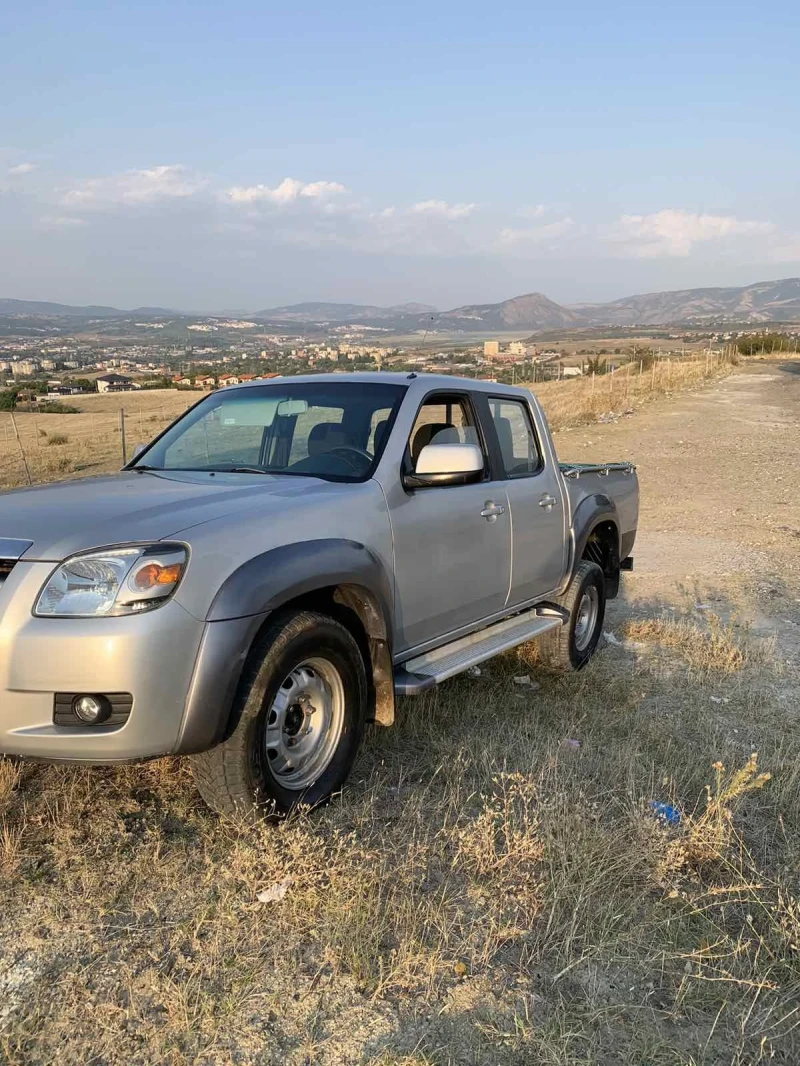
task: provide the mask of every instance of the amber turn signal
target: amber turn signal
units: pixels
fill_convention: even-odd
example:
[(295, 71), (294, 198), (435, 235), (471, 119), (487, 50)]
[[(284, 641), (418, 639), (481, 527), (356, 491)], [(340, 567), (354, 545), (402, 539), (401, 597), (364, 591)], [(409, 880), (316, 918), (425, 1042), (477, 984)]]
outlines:
[(144, 591), (162, 585), (171, 585), (177, 583), (180, 577), (182, 569), (182, 564), (174, 564), (167, 566), (163, 566), (157, 563), (150, 563), (138, 570), (133, 579), (133, 583), (137, 589)]

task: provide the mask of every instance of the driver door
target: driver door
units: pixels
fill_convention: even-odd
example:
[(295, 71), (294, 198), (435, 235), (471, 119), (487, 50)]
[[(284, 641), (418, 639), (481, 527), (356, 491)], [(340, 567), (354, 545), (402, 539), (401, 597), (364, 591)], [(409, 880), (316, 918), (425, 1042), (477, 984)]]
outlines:
[[(388, 489), (395, 555), (396, 652), (402, 653), (425, 646), (444, 643), (458, 631), (476, 625), (503, 610), (508, 593), (511, 565), (511, 525), (504, 480), (494, 479), (471, 397), (466, 393), (433, 393), (423, 400), (407, 443), (405, 463), (412, 470), (422, 448), (429, 443), (475, 443), (482, 448), (485, 469), (480, 479), (471, 484), (430, 486), (409, 491), (403, 487), (400, 470), (395, 472), (392, 486)], [(489, 508), (493, 513), (481, 514)]]

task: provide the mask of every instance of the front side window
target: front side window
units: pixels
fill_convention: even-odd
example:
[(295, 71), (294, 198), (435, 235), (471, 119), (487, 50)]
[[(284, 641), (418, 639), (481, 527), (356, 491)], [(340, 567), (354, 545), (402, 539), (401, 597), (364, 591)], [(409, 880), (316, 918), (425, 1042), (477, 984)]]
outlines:
[(383, 450), (391, 424), (406, 389), (401, 385), (364, 382), (306, 382), (298, 383), (286, 382), (214, 393), (195, 407), (131, 464), (133, 468), (261, 473), (316, 476), (333, 480), (363, 480), (371, 474)]
[(420, 408), (411, 433), (408, 446), (412, 469), (416, 468), (416, 464), (423, 447), (429, 444), (445, 444), (464, 443), (473, 444), (480, 447), (480, 441), (471, 407), (465, 397), (437, 394), (426, 400)]
[(535, 430), (531, 421), (529, 409), (524, 402), (510, 399), (489, 398), (489, 406), (500, 449), (504, 471), (508, 477), (530, 476), (539, 472), (542, 467), (542, 459)]

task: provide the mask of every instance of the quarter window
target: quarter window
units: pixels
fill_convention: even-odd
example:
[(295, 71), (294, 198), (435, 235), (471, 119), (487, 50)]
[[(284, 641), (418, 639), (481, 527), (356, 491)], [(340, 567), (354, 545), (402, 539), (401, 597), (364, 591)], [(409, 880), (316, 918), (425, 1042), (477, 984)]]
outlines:
[(507, 477), (521, 477), (534, 475), (542, 469), (542, 459), (537, 437), (532, 423), (527, 405), (520, 401), (495, 398), (490, 398), (489, 406), (499, 444), (503, 467)]

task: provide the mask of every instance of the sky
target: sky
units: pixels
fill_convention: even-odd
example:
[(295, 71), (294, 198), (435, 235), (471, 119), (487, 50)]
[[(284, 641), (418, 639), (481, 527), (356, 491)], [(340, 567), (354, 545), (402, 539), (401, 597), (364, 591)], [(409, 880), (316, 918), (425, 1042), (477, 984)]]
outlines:
[(0, 297), (129, 307), (155, 305), (195, 311), (251, 310), (312, 299), (392, 305), (414, 300), (445, 308), (539, 291), (562, 303), (591, 302), (662, 289), (742, 284), (800, 274), (800, 81), (789, 44), (800, 40), (800, 5), (790, 0), (711, 2), (528, 2), (308, 0), (291, 5), (263, 0), (96, 0), (30, 0), (4, 9), (0, 74)]

